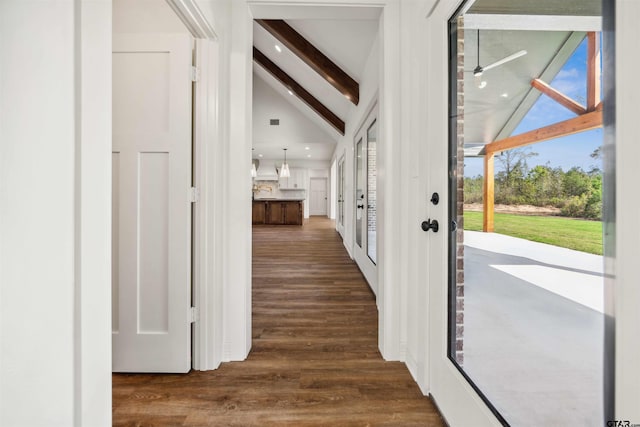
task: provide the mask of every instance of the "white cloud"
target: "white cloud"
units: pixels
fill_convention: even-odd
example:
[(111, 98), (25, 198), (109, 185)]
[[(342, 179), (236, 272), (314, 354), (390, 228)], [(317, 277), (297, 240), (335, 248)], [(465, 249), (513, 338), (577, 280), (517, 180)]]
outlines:
[(573, 69), (566, 70), (562, 70), (557, 74), (556, 79), (560, 80), (561, 79), (572, 79), (580, 77), (580, 71), (576, 68), (571, 68)]

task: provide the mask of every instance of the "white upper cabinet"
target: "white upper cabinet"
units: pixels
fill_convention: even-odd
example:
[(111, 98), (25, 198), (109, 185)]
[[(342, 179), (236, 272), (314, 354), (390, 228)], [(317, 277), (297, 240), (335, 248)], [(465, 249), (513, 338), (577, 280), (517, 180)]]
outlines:
[(306, 183), (307, 179), (307, 170), (298, 168), (290, 168), (290, 177), (286, 178), (280, 178), (279, 180), (280, 190), (299, 190), (306, 189), (307, 185)]

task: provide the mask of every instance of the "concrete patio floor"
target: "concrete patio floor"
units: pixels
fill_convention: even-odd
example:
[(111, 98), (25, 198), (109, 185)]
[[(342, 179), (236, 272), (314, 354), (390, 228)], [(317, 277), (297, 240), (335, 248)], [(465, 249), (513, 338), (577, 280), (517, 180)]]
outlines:
[(498, 234), (465, 231), (465, 285), (464, 370), (512, 426), (562, 426), (567, 425), (602, 426), (602, 402), (603, 304), (602, 257)]

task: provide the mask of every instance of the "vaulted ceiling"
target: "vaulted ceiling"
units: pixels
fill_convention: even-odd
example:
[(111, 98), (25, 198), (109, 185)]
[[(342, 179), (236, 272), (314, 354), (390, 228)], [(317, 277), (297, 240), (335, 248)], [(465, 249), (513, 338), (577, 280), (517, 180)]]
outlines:
[(253, 134), (254, 158), (281, 159), (286, 147), (288, 159), (330, 160), (338, 139), (344, 134), (344, 127), (351, 111), (358, 102), (358, 85), (362, 78), (366, 62), (378, 33), (378, 13), (364, 13), (338, 19), (334, 16), (327, 16), (323, 19), (254, 20), (254, 67)]

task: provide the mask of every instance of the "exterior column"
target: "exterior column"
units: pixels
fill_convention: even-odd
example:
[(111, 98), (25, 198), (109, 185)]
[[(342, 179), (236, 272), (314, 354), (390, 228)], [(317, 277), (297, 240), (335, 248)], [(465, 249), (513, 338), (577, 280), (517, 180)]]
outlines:
[(484, 158), (484, 169), (483, 192), (483, 232), (494, 232), (494, 157), (495, 153), (487, 153)]

